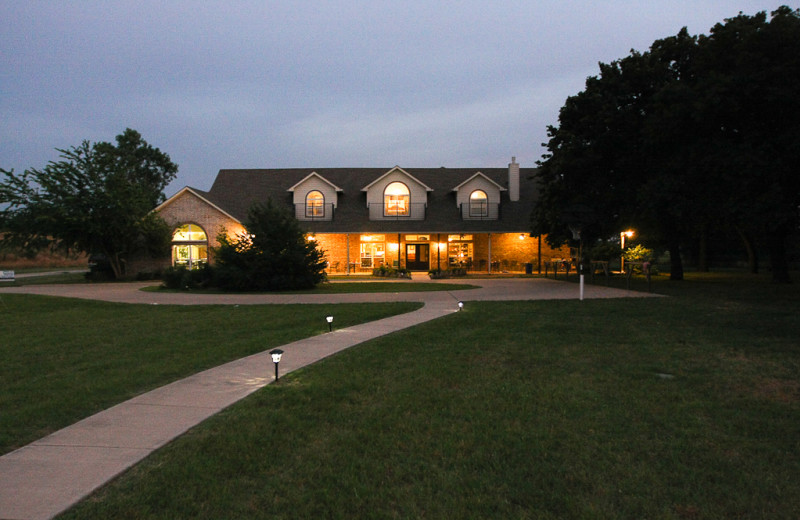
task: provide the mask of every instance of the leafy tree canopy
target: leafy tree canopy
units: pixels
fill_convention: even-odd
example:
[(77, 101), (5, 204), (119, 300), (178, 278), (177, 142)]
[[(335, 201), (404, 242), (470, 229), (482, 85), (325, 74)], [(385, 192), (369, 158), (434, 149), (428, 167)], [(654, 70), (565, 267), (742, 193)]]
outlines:
[(675, 36), (656, 41), (646, 53), (633, 52), (628, 56), (609, 64), (600, 64), (600, 74), (587, 79), (585, 90), (568, 98), (559, 115), (559, 125), (548, 127), (547, 152), (539, 163), (540, 202), (531, 219), (535, 233), (548, 234), (552, 245), (559, 245), (568, 235), (564, 208), (578, 205), (590, 207), (596, 217), (584, 225), (584, 237), (613, 237), (622, 229), (636, 227), (640, 236), (670, 251), (672, 279), (682, 279), (681, 248), (727, 226), (734, 228), (743, 239), (756, 236), (769, 249), (775, 281), (789, 281), (785, 243), (788, 237), (796, 237), (800, 215), (800, 177), (795, 172), (800, 152), (800, 97), (796, 94), (800, 78), (800, 11), (781, 6), (768, 20), (765, 12), (751, 16), (741, 15), (714, 26), (708, 36), (690, 36), (685, 28)]
[(60, 160), (51, 162), (42, 169), (28, 169), (19, 176), (12, 171), (0, 170), (4, 178), (0, 185), (0, 228), (6, 232), (2, 242), (23, 250), (33, 250), (48, 246), (62, 250), (105, 255), (117, 278), (126, 274), (126, 262), (131, 255), (144, 250), (153, 254), (163, 254), (165, 245), (169, 242), (169, 227), (152, 211), (164, 198), (163, 189), (175, 178), (178, 168), (166, 154), (148, 144), (136, 130), (128, 129), (116, 138), (116, 145), (105, 142), (91, 143), (84, 141), (78, 146), (60, 151)]
[(304, 232), (292, 213), (268, 200), (266, 204), (257, 204), (250, 209), (245, 227), (246, 231), (232, 239), (223, 233), (218, 238), (220, 245), (215, 251), (214, 279), (216, 284), (224, 290), (243, 291), (279, 291), (312, 288), (324, 280), (325, 263), (322, 251), (317, 248), (314, 241), (307, 240)]

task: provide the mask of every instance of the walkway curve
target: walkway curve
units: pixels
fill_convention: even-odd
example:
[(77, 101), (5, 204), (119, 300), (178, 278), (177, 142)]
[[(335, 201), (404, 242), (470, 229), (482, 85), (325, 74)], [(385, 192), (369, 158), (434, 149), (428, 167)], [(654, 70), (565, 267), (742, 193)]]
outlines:
[[(199, 373), (144, 394), (87, 418), (0, 458), (0, 518), (20, 520), (49, 519), (64, 511), (110, 480), (197, 424), (273, 381), (273, 365), (268, 352), (261, 352)], [(404, 301), (423, 302), (423, 307), (415, 311), (304, 339), (282, 346), (285, 354), (279, 366), (282, 374), (301, 368), (357, 344), (456, 312), (458, 301), (578, 299), (579, 287), (575, 284), (542, 279), (468, 280), (481, 288), (469, 290), (397, 293), (271, 295), (267, 294), (200, 294), (149, 292), (140, 289), (154, 284), (150, 282), (117, 284), (37, 285), (0, 288), (0, 294), (17, 293), (88, 299), (122, 303), (184, 305), (209, 304), (237, 304), (338, 303)], [(585, 298), (647, 297), (652, 295), (596, 286), (585, 286)]]

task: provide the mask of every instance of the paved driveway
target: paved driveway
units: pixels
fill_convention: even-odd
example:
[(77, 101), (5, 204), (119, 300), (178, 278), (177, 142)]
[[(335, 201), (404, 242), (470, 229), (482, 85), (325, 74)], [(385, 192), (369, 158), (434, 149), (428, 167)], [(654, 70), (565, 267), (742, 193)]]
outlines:
[[(579, 299), (579, 284), (540, 278), (491, 278), (485, 279), (447, 280), (434, 282), (444, 285), (469, 283), (480, 288), (468, 290), (418, 292), (339, 294), (222, 294), (176, 293), (141, 291), (142, 288), (153, 286), (156, 282), (38, 285), (0, 288), (0, 296), (4, 293), (15, 293), (34, 294), (126, 303), (187, 305), (210, 304), (238, 304), (341, 303), (412, 301), (421, 302), (506, 300), (534, 300)], [(655, 296), (651, 294), (585, 284), (583, 296), (587, 299)]]

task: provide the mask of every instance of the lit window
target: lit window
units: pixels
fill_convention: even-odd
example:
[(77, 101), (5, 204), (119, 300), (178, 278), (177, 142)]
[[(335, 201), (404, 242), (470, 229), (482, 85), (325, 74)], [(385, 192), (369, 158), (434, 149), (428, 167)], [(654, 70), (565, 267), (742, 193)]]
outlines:
[(319, 191), (314, 190), (314, 191), (309, 192), (306, 198), (306, 217), (324, 217), (324, 195)]
[(488, 198), (485, 192), (481, 190), (475, 190), (470, 194), (469, 211), (469, 215), (472, 217), (481, 217), (488, 216)]
[(369, 269), (383, 265), (385, 261), (385, 252), (384, 235), (379, 235), (367, 236), (369, 235), (361, 237), (360, 251), (361, 267)]
[(192, 224), (186, 224), (179, 227), (174, 231), (172, 240), (173, 262), (174, 266), (184, 266), (191, 269), (200, 267), (208, 261), (208, 245), (207, 236), (204, 230), (199, 226)]
[(408, 187), (404, 184), (400, 182), (391, 182), (386, 188), (384, 192), (384, 214), (388, 216), (410, 216), (410, 193)]

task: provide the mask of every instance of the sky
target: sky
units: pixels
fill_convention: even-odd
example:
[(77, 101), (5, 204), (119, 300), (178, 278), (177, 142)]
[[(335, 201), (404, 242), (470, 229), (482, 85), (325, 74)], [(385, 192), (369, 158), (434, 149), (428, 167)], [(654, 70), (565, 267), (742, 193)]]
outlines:
[(147, 142), (168, 154), (180, 170), (166, 191), (168, 197), (187, 185), (207, 191), (221, 168), (408, 167), (505, 167), (514, 155), (522, 167), (533, 167), (543, 153), (549, 125), (558, 125), (558, 111), (568, 97), (583, 90), (586, 78), (598, 74), (598, 62), (609, 63), (688, 27), (690, 34), (704, 34), (727, 17), (773, 10), (789, 1), (707, 0), (527, 0), (393, 1), (371, 0), (239, 1), (139, 0), (0, 0), (0, 168), (20, 172), (58, 160), (59, 151), (89, 141), (114, 141), (127, 127), (139, 131)]

